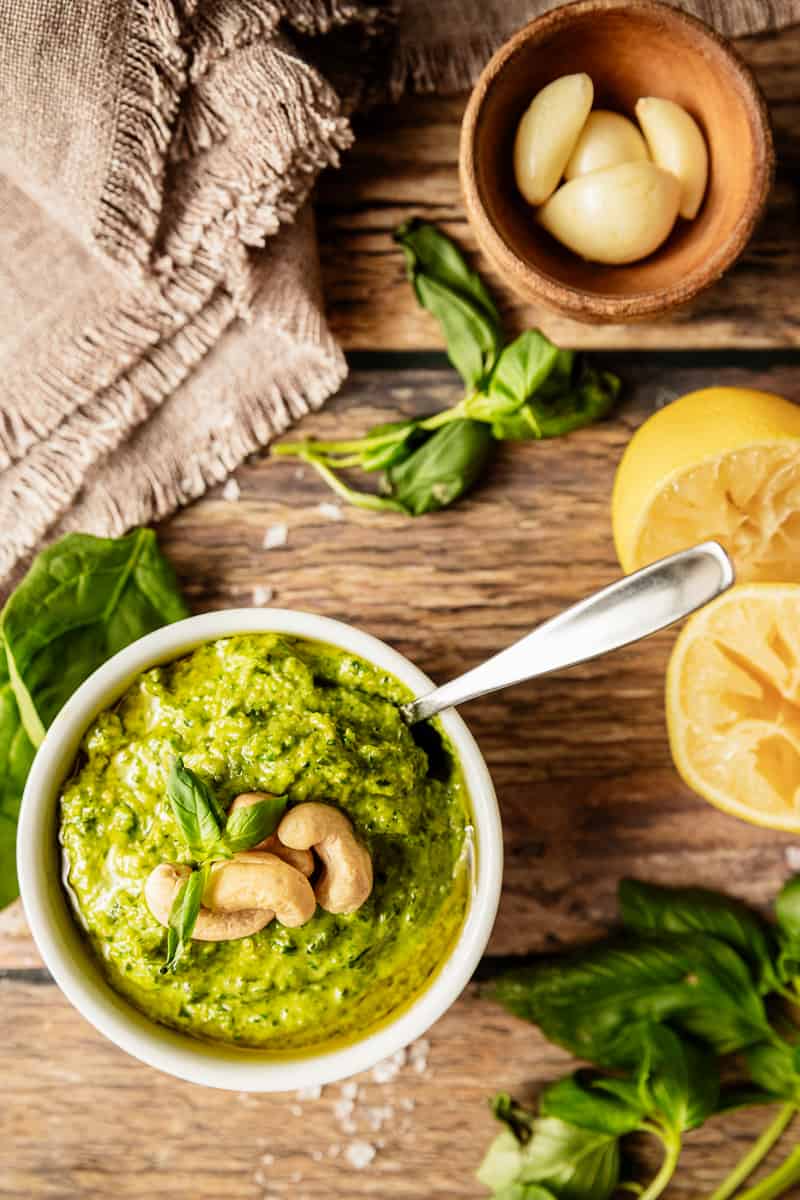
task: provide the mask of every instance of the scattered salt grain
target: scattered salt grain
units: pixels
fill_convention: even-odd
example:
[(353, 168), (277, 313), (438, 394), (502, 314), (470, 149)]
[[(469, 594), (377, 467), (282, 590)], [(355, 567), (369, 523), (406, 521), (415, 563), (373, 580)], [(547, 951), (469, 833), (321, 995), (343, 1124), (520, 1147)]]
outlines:
[(357, 1131), (357, 1126), (355, 1122), (351, 1120), (345, 1120), (341, 1125), (341, 1129), (344, 1134), (348, 1136), (354, 1135)]
[(264, 606), (270, 603), (275, 593), (271, 587), (261, 585), (257, 585), (253, 590), (252, 597), (253, 604), (256, 606)]
[(353, 1080), (350, 1080), (341, 1085), (341, 1096), (346, 1099), (355, 1101), (358, 1097), (359, 1093), (359, 1084)]
[(340, 1122), (347, 1120), (351, 1117), (354, 1109), (354, 1104), (353, 1100), (347, 1097), (343, 1097), (335, 1102), (333, 1111), (336, 1120)]
[(404, 1097), (399, 1102), (402, 1109), (407, 1112), (412, 1112), (415, 1107), (415, 1100), (412, 1098)]
[(298, 1104), (291, 1104), (290, 1107), (290, 1112), (292, 1116), (297, 1117), (302, 1116), (302, 1107)]
[(238, 502), (241, 496), (241, 491), (239, 483), (234, 477), (230, 477), (225, 484), (222, 491), (223, 500), (230, 502)]
[(785, 851), (785, 856), (788, 867), (794, 871), (800, 870), (800, 846), (788, 846)]
[(409, 1053), (409, 1057), (414, 1070), (419, 1074), (423, 1074), (427, 1069), (427, 1059), (430, 1048), (430, 1042), (425, 1038), (421, 1038), (410, 1047)]
[(316, 1149), (311, 1150), (311, 1157), (313, 1161), (320, 1161), (323, 1157), (322, 1151)]
[(332, 1158), (336, 1158), (340, 1155), (341, 1151), (341, 1146), (338, 1144), (331, 1144), (328, 1149), (328, 1157)]
[(261, 1171), (259, 1170), (255, 1172), (254, 1181), (257, 1185), (261, 1186), (265, 1186), (267, 1182), (267, 1176)]
[(356, 1169), (361, 1170), (367, 1167), (375, 1157), (376, 1153), (375, 1147), (369, 1143), (357, 1140), (352, 1142), (346, 1149), (345, 1156), (349, 1164)]
[(260, 1160), (264, 1165), (269, 1166), (273, 1165), (275, 1161), (274, 1155), (270, 1153), (265, 1153)]
[(318, 511), (323, 518), (333, 521), (343, 521), (344, 515), (341, 506), (337, 504), (329, 502), (323, 502), (318, 505)]
[(299, 480), (303, 480), (305, 476), (305, 469), (302, 467), (297, 467), (294, 473), (295, 479)]
[(297, 1183), (302, 1180), (303, 1176), (301, 1171), (296, 1171), (291, 1174), (289, 1178), (289, 1183)]
[(262, 545), (265, 550), (268, 550), (282, 547), (286, 545), (288, 540), (288, 525), (284, 522), (279, 522), (268, 527), (264, 535)]
[(372, 1071), (372, 1077), (375, 1082), (381, 1084), (392, 1082), (406, 1062), (406, 1054), (405, 1050), (399, 1050), (389, 1058), (383, 1060), (376, 1065)]
[(367, 1118), (371, 1129), (375, 1132), (380, 1131), (384, 1123), (390, 1120), (394, 1117), (394, 1108), (390, 1105), (369, 1107), (366, 1112)]
[(311, 1101), (319, 1099), (322, 1094), (322, 1089), (321, 1085), (312, 1085), (298, 1090), (296, 1093), (296, 1099), (299, 1101)]

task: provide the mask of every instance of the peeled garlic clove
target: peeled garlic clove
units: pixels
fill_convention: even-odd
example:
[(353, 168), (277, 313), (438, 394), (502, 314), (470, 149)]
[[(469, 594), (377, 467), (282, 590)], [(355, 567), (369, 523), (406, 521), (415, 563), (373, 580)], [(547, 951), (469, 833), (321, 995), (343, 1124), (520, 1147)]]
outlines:
[(602, 169), (623, 163), (649, 159), (646, 143), (636, 125), (629, 119), (615, 112), (599, 109), (590, 112), (564, 171), (565, 179), (570, 180), (595, 170)]
[(648, 161), (638, 161), (591, 172), (563, 184), (537, 213), (539, 221), (555, 237), (570, 249), (587, 260), (609, 264), (629, 263), (649, 255), (666, 239), (677, 217), (681, 189), (677, 178)]
[(546, 201), (556, 188), (590, 111), (593, 98), (593, 83), (588, 75), (581, 73), (560, 77), (538, 92), (519, 123), (514, 146), (514, 169), (517, 186), (524, 197), (531, 205), (538, 205)]
[(649, 97), (640, 99), (636, 105), (636, 112), (654, 163), (678, 177), (681, 187), (680, 216), (691, 220), (696, 216), (706, 188), (708, 171), (708, 152), (702, 132), (696, 122), (684, 108), (669, 100)]

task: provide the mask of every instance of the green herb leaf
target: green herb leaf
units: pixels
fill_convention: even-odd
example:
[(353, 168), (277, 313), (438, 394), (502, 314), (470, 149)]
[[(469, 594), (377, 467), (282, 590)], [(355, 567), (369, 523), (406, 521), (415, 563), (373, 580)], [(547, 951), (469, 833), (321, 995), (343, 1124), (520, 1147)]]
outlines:
[[(554, 1116), (534, 1119), (531, 1138), (523, 1147), (518, 1144), (510, 1131), (500, 1135), (492, 1145), (478, 1173), (478, 1179), (502, 1196), (506, 1194), (502, 1189), (512, 1187), (544, 1186), (557, 1200), (608, 1200), (618, 1185), (620, 1162), (618, 1141), (615, 1136), (574, 1126)], [(530, 1193), (522, 1191), (526, 1199)]]
[(178, 758), (173, 766), (168, 779), (167, 793), (173, 813), (193, 857), (197, 859), (207, 858), (221, 848), (221, 834), (225, 817), (210, 788)]
[(543, 1092), (540, 1103), (540, 1111), (543, 1116), (553, 1116), (582, 1128), (615, 1136), (627, 1134), (639, 1128), (645, 1113), (635, 1084), (631, 1084), (631, 1092), (626, 1098), (608, 1091), (602, 1087), (603, 1080), (596, 1081), (589, 1072), (579, 1071), (548, 1086)]
[(621, 915), (625, 926), (641, 932), (702, 932), (712, 934), (734, 948), (747, 961), (762, 994), (770, 991), (780, 984), (774, 965), (776, 949), (771, 933), (758, 917), (741, 902), (714, 891), (696, 887), (672, 888), (627, 879), (620, 882), (618, 895)]
[(787, 1044), (771, 1040), (748, 1048), (745, 1052), (745, 1060), (752, 1081), (773, 1097), (793, 1101), (800, 1104), (800, 1077), (795, 1059), (795, 1049)]
[(444, 334), (449, 359), (470, 389), (477, 388), (488, 376), (500, 352), (502, 341), (501, 320), (495, 304), (479, 276), (469, 268), (457, 247), (432, 225), (412, 220), (400, 226), (393, 237), (404, 251), (408, 277), (414, 288), (419, 303), (439, 320)]
[(191, 938), (200, 910), (207, 879), (208, 869), (204, 867), (192, 872), (181, 885), (175, 897), (168, 919), (167, 956), (164, 964), (161, 969), (162, 973), (173, 970), (186, 949)]
[(391, 488), (392, 499), (412, 515), (417, 516), (443, 508), (452, 503), (467, 491), (476, 481), (484, 470), (492, 449), (493, 439), (487, 426), (479, 422), (467, 420), (451, 421), (434, 433), (404, 461), (388, 470), (387, 475)]
[(560, 960), (511, 971), (497, 980), (494, 994), (507, 1009), (539, 1025), (550, 1039), (596, 1064), (625, 1067), (637, 1064), (640, 1022), (669, 1020), (711, 1044), (720, 1054), (734, 1051), (770, 1036), (765, 1010), (745, 964), (727, 944), (705, 934), (638, 936), (621, 944), (606, 943), (573, 953)]
[[(403, 421), (383, 424), (369, 430), (364, 440), (367, 446), (360, 455), (359, 467), (367, 472), (387, 469), (398, 464), (406, 459), (416, 447), (426, 440), (425, 432), (420, 430), (416, 421)], [(387, 438), (390, 434), (394, 435), (393, 440), (385, 440), (382, 445), (373, 445), (378, 439)]]
[(533, 1113), (515, 1100), (507, 1093), (498, 1093), (490, 1101), (490, 1107), (492, 1114), (498, 1122), (507, 1126), (518, 1141), (524, 1144), (528, 1141), (532, 1133), (535, 1117)]
[(241, 853), (250, 849), (269, 836), (275, 831), (286, 809), (287, 801), (286, 797), (270, 797), (252, 805), (236, 809), (228, 817), (223, 836), (224, 843), (231, 854)]
[(492, 373), (487, 393), (480, 392), (469, 398), (464, 406), (466, 415), (475, 419), (491, 422), (516, 411), (537, 392), (554, 368), (559, 358), (560, 351), (540, 331), (533, 329), (523, 333), (503, 350)]
[(46, 729), (71, 694), (99, 666), (119, 650), (146, 633), (188, 615), (171, 568), (160, 553), (152, 530), (140, 529), (120, 539), (106, 539), (71, 533), (38, 555), (28, 573), (8, 601), (2, 614), (2, 632), (6, 647), (9, 672), (23, 723), (31, 742), (38, 747)]
[(775, 901), (775, 913), (782, 934), (790, 941), (796, 943), (800, 949), (800, 874), (787, 881), (781, 889)]
[(19, 891), (16, 870), (16, 839), (17, 821), (26, 779), (36, 751), (23, 726), (16, 699), (9, 677), (4, 647), (0, 643), (0, 908), (5, 906), (17, 897)]
[(584, 368), (579, 381), (567, 390), (546, 395), (551, 380), (547, 380), (541, 392), (515, 412), (499, 416), (492, 424), (493, 435), (499, 440), (524, 440), (562, 436), (603, 418), (612, 408), (618, 396), (621, 384), (619, 378), (610, 373)]
[(715, 1055), (700, 1047), (679, 1037), (673, 1030), (663, 1025), (649, 1024), (642, 1029), (642, 1061), (639, 1071), (639, 1085), (641, 1094), (649, 1109), (658, 1111), (677, 1132), (684, 1132), (698, 1127), (716, 1111), (720, 1092), (719, 1071)]

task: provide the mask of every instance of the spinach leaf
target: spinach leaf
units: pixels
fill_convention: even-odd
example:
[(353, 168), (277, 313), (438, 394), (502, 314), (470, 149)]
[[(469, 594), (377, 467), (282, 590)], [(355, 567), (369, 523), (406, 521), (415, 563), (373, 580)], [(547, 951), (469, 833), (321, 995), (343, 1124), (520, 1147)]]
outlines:
[(228, 852), (234, 854), (249, 850), (269, 836), (275, 831), (285, 811), (287, 803), (286, 797), (269, 797), (255, 804), (237, 809), (229, 815), (224, 829), (223, 840)]
[(210, 788), (178, 758), (173, 765), (167, 784), (167, 795), (175, 818), (193, 857), (200, 860), (220, 851), (222, 840), (222, 827), (225, 817)]
[(16, 871), (16, 829), (22, 795), (35, 750), (23, 726), (18, 707), (9, 676), (4, 648), (0, 644), (0, 909), (16, 898), (19, 892)]
[(580, 1127), (615, 1136), (620, 1136), (638, 1130), (645, 1115), (645, 1110), (635, 1084), (631, 1084), (631, 1093), (626, 1098), (602, 1087), (604, 1082), (623, 1082), (595, 1080), (589, 1072), (579, 1071), (548, 1086), (541, 1096), (540, 1109), (542, 1116), (552, 1116)]
[(666, 1025), (648, 1024), (642, 1029), (642, 1061), (639, 1070), (639, 1088), (648, 1110), (659, 1112), (676, 1131), (681, 1132), (697, 1128), (716, 1111), (720, 1092), (720, 1079), (716, 1056), (708, 1051), (680, 1037)]
[(712, 934), (734, 948), (749, 965), (761, 993), (768, 993), (780, 984), (774, 965), (776, 948), (769, 930), (756, 915), (741, 902), (717, 892), (697, 887), (672, 888), (626, 879), (620, 883), (618, 892), (620, 911), (624, 925), (640, 932), (702, 932)]
[(2, 613), (2, 633), (6, 649), (9, 672), (23, 724), (32, 743), (38, 747), (46, 729), (71, 694), (102, 663), (143, 634), (188, 615), (171, 568), (160, 553), (152, 530), (140, 529), (120, 539), (96, 538), (87, 534), (71, 533), (38, 555), (26, 577), (10, 597)]
[(539, 389), (552, 371), (559, 357), (560, 351), (539, 331), (535, 329), (524, 332), (503, 350), (492, 373), (487, 392), (479, 392), (468, 398), (465, 404), (466, 415), (475, 419), (491, 422), (516, 411)]
[(466, 492), (476, 481), (485, 467), (493, 445), (492, 436), (487, 426), (477, 421), (457, 420), (445, 425), (430, 436), (428, 440), (400, 464), (389, 468), (387, 475), (391, 488), (392, 499), (411, 515), (417, 516), (440, 509), (450, 504)]
[(173, 970), (186, 949), (192, 935), (201, 907), (202, 897), (207, 881), (207, 868), (201, 868), (192, 872), (179, 888), (169, 914), (167, 940), (167, 957), (161, 969), (161, 974)]
[(420, 304), (434, 315), (442, 325), (449, 360), (459, 372), (469, 388), (478, 388), (493, 368), (502, 346), (502, 330), (500, 316), (488, 291), (479, 276), (469, 268), (457, 247), (433, 226), (416, 220), (410, 220), (397, 229), (394, 238), (404, 251), (408, 276)]
[(769, 1026), (761, 999), (754, 988), (747, 967), (728, 945), (706, 934), (662, 935), (639, 936), (620, 944), (603, 943), (553, 961), (511, 971), (496, 980), (495, 997), (512, 1012), (539, 1025), (550, 1040), (597, 1064), (624, 1067), (638, 1063), (640, 1022), (671, 1021), (711, 1044), (720, 1054), (736, 1050), (769, 1037)]

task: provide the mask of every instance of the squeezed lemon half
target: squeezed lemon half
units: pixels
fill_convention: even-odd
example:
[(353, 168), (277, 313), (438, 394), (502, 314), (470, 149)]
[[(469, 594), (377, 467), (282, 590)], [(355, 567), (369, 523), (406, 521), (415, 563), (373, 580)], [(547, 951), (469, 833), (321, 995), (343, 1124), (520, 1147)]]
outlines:
[(614, 540), (621, 565), (626, 573), (710, 537), (721, 542), (732, 556), (739, 581), (800, 581), (800, 406), (774, 394), (738, 388), (711, 388), (687, 394), (654, 414), (634, 434), (617, 469), (612, 502)]
[(713, 805), (752, 823), (795, 833), (800, 832), (800, 585), (756, 583), (736, 586), (693, 616), (679, 635), (667, 671), (666, 703), (670, 745), (675, 765), (686, 783)]

